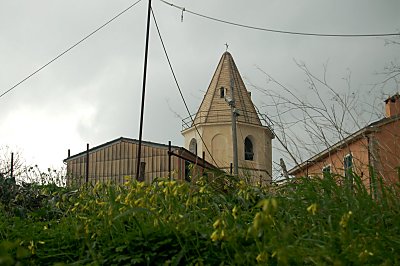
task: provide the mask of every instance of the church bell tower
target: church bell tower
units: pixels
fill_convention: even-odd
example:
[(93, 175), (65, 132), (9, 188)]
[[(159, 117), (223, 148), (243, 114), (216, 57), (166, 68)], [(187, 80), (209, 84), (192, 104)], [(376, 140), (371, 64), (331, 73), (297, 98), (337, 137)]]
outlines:
[(192, 121), (190, 117), (183, 120), (183, 129), (181, 133), (185, 139), (185, 148), (201, 157), (205, 151), (205, 159), (219, 168), (228, 172), (237, 164), (238, 176), (245, 178), (254, 183), (266, 184), (271, 182), (272, 176), (272, 140), (274, 136), (269, 127), (262, 124), (251, 99), (251, 94), (247, 90), (234, 61), (230, 53), (226, 51), (221, 58), (200, 106)]

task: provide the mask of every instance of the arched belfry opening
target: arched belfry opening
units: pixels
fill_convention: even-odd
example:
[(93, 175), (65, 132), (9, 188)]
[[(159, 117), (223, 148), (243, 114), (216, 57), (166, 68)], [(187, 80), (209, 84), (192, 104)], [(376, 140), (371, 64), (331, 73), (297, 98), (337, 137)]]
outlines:
[(196, 155), (197, 155), (197, 142), (195, 138), (192, 138), (189, 145), (189, 151)]
[(246, 137), (244, 143), (244, 148), (245, 160), (252, 161), (253, 161), (254, 157), (254, 150), (253, 143), (249, 137)]

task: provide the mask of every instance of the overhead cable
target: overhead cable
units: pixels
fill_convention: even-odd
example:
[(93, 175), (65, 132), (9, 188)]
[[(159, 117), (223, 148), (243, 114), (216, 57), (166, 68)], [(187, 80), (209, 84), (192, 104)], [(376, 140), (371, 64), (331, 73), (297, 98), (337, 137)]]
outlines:
[(178, 9), (182, 11), (182, 18), (183, 16), (183, 12), (187, 12), (194, 15), (207, 19), (218, 22), (235, 26), (249, 29), (262, 31), (276, 33), (281, 34), (300, 35), (305, 36), (328, 37), (348, 37), (352, 38), (359, 37), (380, 37), (399, 36), (400, 32), (384, 33), (357, 34), (332, 34), (303, 32), (289, 31), (275, 29), (258, 27), (256, 26), (252, 26), (238, 23), (217, 18), (202, 14), (189, 10), (187, 8), (175, 5), (171, 3), (164, 0), (159, 0), (162, 2), (170, 6)]
[(151, 9), (152, 14), (158, 34), (159, 37), (167, 60), (174, 79), (179, 92), (182, 100), (188, 113), (192, 123), (201, 140), (207, 151), (214, 163), (217, 168), (219, 168), (216, 162), (204, 141), (198, 129), (190, 112), (187, 104), (180, 87), (174, 71), (165, 46), (156, 20), (153, 9)]
[(7, 94), (8, 93), (27, 80), (39, 72), (58, 59), (83, 42), (87, 39), (106, 26), (116, 19), (129, 10), (141, 1), (142, 0), (139, 0), (134, 3), (116, 15), (105, 23), (77, 42), (61, 53), (59, 54), (44, 65), (36, 70), (32, 73), (19, 82), (12, 86), (12, 87), (1, 94), (0, 93), (0, 98)]

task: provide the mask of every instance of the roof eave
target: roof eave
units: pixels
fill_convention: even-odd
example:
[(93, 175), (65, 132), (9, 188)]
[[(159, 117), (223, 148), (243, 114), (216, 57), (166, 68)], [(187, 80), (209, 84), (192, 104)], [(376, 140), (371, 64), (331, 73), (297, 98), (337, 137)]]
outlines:
[(319, 153), (307, 160), (294, 167), (288, 171), (288, 174), (293, 175), (295, 175), (300, 172), (304, 170), (310, 162), (317, 162), (328, 156), (333, 152), (335, 152), (340, 149), (347, 145), (356, 141), (361, 138), (370, 134), (371, 133), (376, 131), (378, 126), (367, 126), (349, 136), (330, 147)]
[[(133, 143), (137, 143), (140, 141), (139, 140), (123, 137), (119, 137), (119, 138), (112, 140), (102, 144), (96, 146), (91, 148), (87, 151), (86, 150), (76, 154), (64, 159), (63, 162), (65, 163), (70, 160), (73, 159), (86, 155), (87, 152), (91, 153), (97, 150), (105, 147), (118, 142), (121, 141), (125, 141)], [(154, 142), (146, 141), (142, 141), (142, 144), (147, 145), (154, 145), (167, 148), (168, 146), (167, 144), (163, 144)], [(171, 145), (171, 148), (175, 149), (180, 148), (179, 146)]]

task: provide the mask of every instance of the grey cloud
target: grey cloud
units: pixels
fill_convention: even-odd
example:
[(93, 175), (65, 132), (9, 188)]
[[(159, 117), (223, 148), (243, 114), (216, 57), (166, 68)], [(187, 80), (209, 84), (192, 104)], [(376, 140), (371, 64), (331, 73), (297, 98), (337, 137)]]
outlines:
[[(250, 82), (265, 87), (271, 86), (255, 66), (258, 66), (300, 94), (305, 94), (304, 74), (294, 65), (293, 59), (304, 61), (315, 73), (321, 74), (323, 64), (329, 60), (327, 79), (339, 89), (343, 88), (342, 78), (349, 68), (353, 73), (352, 88), (361, 91), (381, 79), (372, 73), (381, 70), (387, 62), (398, 56), (399, 47), (385, 47), (383, 39), (375, 38), (355, 39), (307, 37), (283, 35), (248, 30), (210, 21), (185, 13), (183, 23), (180, 19), (181, 12), (157, 1), (153, 1), (154, 10), (175, 71), (191, 112), (195, 111), (199, 104), (227, 42), (241, 74)], [(59, 140), (66, 146), (83, 146), (87, 142), (98, 144), (120, 136), (137, 138), (142, 80), (145, 27), (147, 1), (143, 1), (134, 8), (9, 94), (0, 99), (0, 122), (22, 106), (28, 110), (44, 110), (51, 117), (79, 113), (76, 109), (89, 106), (95, 110), (89, 121), (76, 119), (75, 130), (79, 135), (82, 143), (70, 143), (70, 139), (61, 133)], [(58, 2), (44, 1), (1, 1), (0, 8), (0, 92), (4, 91), (133, 2), (129, 1), (77, 1)], [(172, 1), (176, 4), (204, 14), (245, 24), (286, 30), (343, 33), (392, 32), (400, 29), (400, 1), (337, 1), (331, 2), (310, 0), (295, 3), (284, 1), (222, 1)], [(144, 138), (153, 141), (183, 143), (180, 133), (180, 121), (171, 109), (183, 116), (187, 116), (161, 48), (155, 28), (152, 23), (146, 100)], [(248, 87), (252, 91), (255, 104), (260, 106), (271, 101), (258, 91)], [(362, 96), (372, 103), (374, 97), (380, 97), (381, 91), (375, 91), (371, 94)], [(389, 95), (395, 88), (388, 87), (383, 90)], [(50, 145), (41, 152), (53, 153)], [(269, 113), (274, 110), (264, 109)]]

